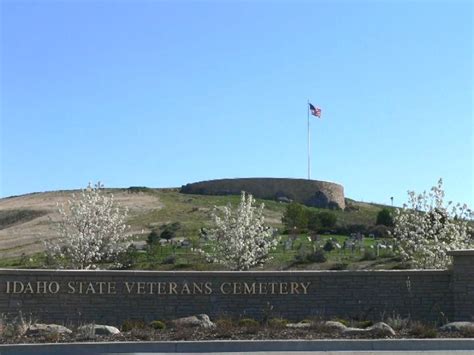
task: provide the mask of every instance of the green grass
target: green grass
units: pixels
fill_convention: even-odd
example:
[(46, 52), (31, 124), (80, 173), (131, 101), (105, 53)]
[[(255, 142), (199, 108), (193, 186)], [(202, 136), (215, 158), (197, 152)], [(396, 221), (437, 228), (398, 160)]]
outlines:
[(27, 269), (31, 269), (42, 268), (45, 263), (45, 258), (43, 253), (37, 253), (33, 255), (9, 258), (0, 258), (0, 268), (12, 268)]
[[(159, 208), (131, 218), (128, 222), (131, 226), (145, 228), (152, 228), (166, 223), (170, 223), (179, 221), (182, 226), (181, 230), (178, 234), (178, 237), (198, 237), (200, 228), (210, 226), (210, 214), (214, 206), (225, 206), (230, 203), (234, 206), (238, 205), (240, 201), (240, 196), (214, 196), (192, 195), (182, 194), (172, 189), (162, 189), (158, 190), (150, 190), (148, 193), (155, 195), (165, 207)], [(280, 220), (286, 206), (275, 201), (257, 200), (257, 204), (265, 203), (265, 216), (269, 219), (276, 220), (279, 222), (268, 223), (274, 227), (282, 227)]]

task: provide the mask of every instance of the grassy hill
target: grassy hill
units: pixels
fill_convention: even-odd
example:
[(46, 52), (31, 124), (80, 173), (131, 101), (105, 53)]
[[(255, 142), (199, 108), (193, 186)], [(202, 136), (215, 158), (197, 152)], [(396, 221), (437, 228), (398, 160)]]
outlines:
[[(131, 226), (131, 232), (139, 244), (145, 240), (151, 230), (158, 228), (163, 225), (176, 222), (180, 223), (180, 236), (188, 238), (199, 238), (199, 229), (210, 225), (210, 212), (214, 206), (223, 206), (229, 203), (237, 206), (240, 196), (208, 196), (183, 194), (174, 189), (128, 188), (130, 189), (105, 189), (106, 193), (112, 193), (120, 206), (129, 208), (129, 217), (128, 222)], [(59, 217), (56, 211), (58, 203), (64, 203), (75, 191), (57, 191), (55, 192), (35, 193), (26, 195), (0, 199), (0, 266), (19, 266), (32, 255), (41, 251), (43, 247), (43, 241), (56, 238), (55, 227)], [(348, 208), (344, 211), (334, 211), (338, 218), (337, 227), (357, 225), (371, 226), (375, 224), (377, 213), (385, 206), (359, 202), (347, 199)], [(265, 204), (265, 215), (267, 223), (283, 231), (281, 220), (287, 204), (268, 200), (256, 200)]]

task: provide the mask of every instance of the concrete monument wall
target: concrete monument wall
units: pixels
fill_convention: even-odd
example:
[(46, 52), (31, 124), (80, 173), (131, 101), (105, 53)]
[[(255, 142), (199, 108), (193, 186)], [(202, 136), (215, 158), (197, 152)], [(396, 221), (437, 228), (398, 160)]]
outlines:
[(103, 322), (120, 325), (124, 320), (139, 319), (147, 321), (159, 319), (169, 319), (203, 313), (213, 318), (224, 316), (261, 318), (266, 314), (275, 317), (282, 317), (296, 321), (313, 317), (338, 317), (376, 320), (394, 313), (403, 317), (431, 321), (446, 319), (453, 320), (471, 320), (474, 316), (474, 250), (453, 252), (454, 266), (452, 270), (429, 271), (414, 270), (400, 271), (368, 271), (208, 272), (88, 271), (21, 270), (0, 269), (0, 314), (30, 314), (36, 319), (43, 322)]

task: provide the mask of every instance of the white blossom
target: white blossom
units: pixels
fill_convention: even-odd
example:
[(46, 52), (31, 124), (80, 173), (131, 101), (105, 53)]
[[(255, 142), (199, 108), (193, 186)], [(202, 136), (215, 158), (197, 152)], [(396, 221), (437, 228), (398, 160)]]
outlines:
[(127, 248), (125, 241), (128, 226), (124, 223), (128, 212), (127, 208), (122, 210), (115, 206), (113, 194), (103, 195), (102, 187), (99, 182), (94, 187), (90, 185), (77, 196), (73, 194), (71, 199), (66, 204), (58, 205), (58, 209), (61, 219), (58, 225), (59, 238), (53, 241), (45, 242), (46, 252), (49, 257), (69, 268), (89, 269), (97, 267), (96, 263), (105, 262), (116, 262), (116, 257)]
[(262, 264), (270, 259), (269, 255), (270, 251), (278, 245), (279, 238), (273, 235), (273, 230), (264, 224), (264, 218), (263, 214), (264, 206), (262, 203), (259, 208), (253, 206), (255, 200), (252, 195), (242, 192), (241, 199), (239, 206), (234, 210), (231, 205), (219, 209), (216, 207), (212, 213), (212, 217), (215, 224), (215, 228), (207, 232), (205, 236), (215, 248), (213, 253), (204, 253), (210, 261), (223, 264), (234, 270), (247, 270), (254, 266)]
[(393, 236), (397, 239), (397, 249), (403, 260), (411, 263), (414, 267), (423, 268), (446, 268), (450, 262), (450, 258), (447, 253), (449, 250), (472, 248), (474, 244), (471, 233), (473, 232), (472, 225), (473, 212), (465, 205), (458, 204), (454, 205), (450, 201), (445, 205), (443, 201), (444, 197), (444, 191), (442, 187), (442, 179), (440, 179), (437, 186), (433, 187), (429, 193), (424, 192), (418, 195), (412, 191), (408, 191), (409, 199), (408, 205), (395, 211)]

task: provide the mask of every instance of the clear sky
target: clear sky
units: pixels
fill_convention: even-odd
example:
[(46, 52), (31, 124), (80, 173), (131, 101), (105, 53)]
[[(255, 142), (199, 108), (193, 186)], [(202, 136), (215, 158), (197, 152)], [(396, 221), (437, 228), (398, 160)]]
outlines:
[(148, 186), (153, 187), (177, 187), (190, 182), (219, 178), (246, 177), (307, 177), (307, 99), (322, 108), (322, 119), (311, 118), (312, 178), (342, 183), (349, 198), (389, 204), (391, 195), (398, 206), (407, 200), (406, 190), (427, 190), (443, 177), (447, 198), (474, 206), (473, 87), (473, 6), (471, 1), (92, 1), (2, 1), (1, 6), (1, 165), (0, 197), (32, 192), (85, 187), (89, 181), (102, 181), (106, 187)]

